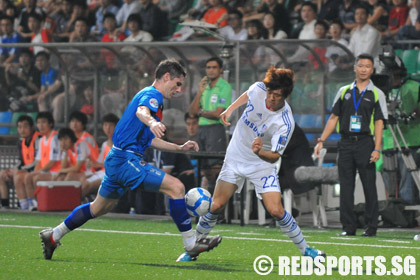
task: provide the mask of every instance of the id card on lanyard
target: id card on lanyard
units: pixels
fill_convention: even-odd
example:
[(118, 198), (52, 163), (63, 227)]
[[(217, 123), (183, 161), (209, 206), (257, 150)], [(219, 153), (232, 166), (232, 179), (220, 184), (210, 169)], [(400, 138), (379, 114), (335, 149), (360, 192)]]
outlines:
[(356, 91), (355, 93), (356, 84), (354, 84), (353, 91), (352, 93), (354, 106), (355, 110), (355, 114), (350, 116), (350, 122), (349, 131), (352, 132), (359, 132), (361, 131), (362, 121), (362, 116), (359, 116), (357, 113), (359, 107), (365, 93), (367, 89), (367, 86), (362, 92), (360, 97), (358, 101), (356, 103)]

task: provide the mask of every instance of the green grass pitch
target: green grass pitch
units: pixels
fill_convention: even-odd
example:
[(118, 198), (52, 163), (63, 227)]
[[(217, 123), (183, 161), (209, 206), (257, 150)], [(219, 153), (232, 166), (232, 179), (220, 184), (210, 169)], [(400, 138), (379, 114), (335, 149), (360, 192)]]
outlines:
[[(176, 263), (176, 258), (183, 252), (182, 241), (174, 223), (167, 221), (153, 221), (107, 217), (98, 218), (88, 222), (78, 230), (66, 235), (61, 241), (63, 245), (56, 250), (51, 261), (44, 260), (38, 233), (41, 229), (59, 224), (66, 216), (61, 214), (21, 213), (0, 211), (0, 279), (115, 279), (119, 280), (132, 279), (236, 279), (391, 279), (420, 279), (420, 265), (416, 263), (416, 276), (380, 276), (376, 275), (364, 276), (343, 276), (336, 270), (329, 276), (288, 276), (278, 275), (278, 256), (299, 256), (298, 250), (279, 229), (248, 225), (244, 227), (237, 225), (217, 225), (213, 233), (221, 234), (224, 238), (218, 248), (201, 255), (196, 262)], [(414, 256), (420, 263), (420, 242), (413, 240), (414, 233), (419, 233), (418, 228), (411, 231), (379, 231), (378, 237), (372, 238), (353, 237), (345, 239), (338, 238), (339, 230), (302, 228), (308, 243), (332, 256), (385, 256), (389, 262), (393, 255)], [(274, 260), (274, 269), (268, 276), (260, 276), (253, 270), (253, 262), (259, 255), (267, 255)]]

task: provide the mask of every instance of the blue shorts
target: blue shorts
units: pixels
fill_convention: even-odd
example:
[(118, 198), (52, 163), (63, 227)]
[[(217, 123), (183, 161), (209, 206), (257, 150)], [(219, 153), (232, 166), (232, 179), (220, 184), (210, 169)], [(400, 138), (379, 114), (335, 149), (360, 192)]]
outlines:
[(165, 175), (165, 172), (149, 164), (143, 160), (141, 156), (130, 152), (122, 151), (112, 148), (108, 154), (104, 162), (105, 168), (105, 174), (99, 189), (99, 194), (103, 197), (113, 199), (119, 199), (129, 189), (135, 189), (140, 186), (144, 190), (149, 191), (158, 192), (161, 184)]

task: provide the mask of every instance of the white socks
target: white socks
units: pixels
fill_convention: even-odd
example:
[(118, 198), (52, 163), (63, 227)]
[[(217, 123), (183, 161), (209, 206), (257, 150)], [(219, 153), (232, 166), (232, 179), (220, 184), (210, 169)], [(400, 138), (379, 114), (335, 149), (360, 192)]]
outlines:
[(186, 250), (190, 250), (195, 246), (196, 238), (196, 237), (193, 230), (192, 229), (190, 230), (185, 232), (181, 232), (182, 237), (183, 239), (184, 247)]
[(200, 217), (199, 222), (196, 227), (196, 236), (199, 237), (203, 236), (207, 236), (216, 224), (219, 214), (214, 214), (210, 212), (204, 216)]
[(70, 232), (70, 228), (69, 230), (67, 226), (66, 226), (64, 222), (62, 222), (62, 223), (53, 229), (53, 234), (52, 239), (53, 237), (54, 242), (59, 242), (59, 241), (63, 236), (69, 232)]
[(302, 254), (303, 256), (305, 253), (305, 251), (308, 246), (304, 237), (299, 227), (294, 219), (291, 215), (291, 214), (286, 211), (283, 217), (284, 218), (278, 219), (279, 225), (279, 226), (283, 232), (284, 233), (291, 239), (298, 248)]

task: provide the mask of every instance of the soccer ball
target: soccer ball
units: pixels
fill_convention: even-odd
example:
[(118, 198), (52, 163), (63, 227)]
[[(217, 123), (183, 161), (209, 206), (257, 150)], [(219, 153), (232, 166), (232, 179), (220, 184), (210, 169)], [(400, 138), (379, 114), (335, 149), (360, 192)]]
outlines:
[(420, 235), (418, 234), (419, 235), (415, 235), (414, 238), (415, 241), (420, 241)]
[(185, 196), (186, 206), (188, 213), (192, 216), (200, 217), (201, 216), (205, 215), (210, 211), (211, 203), (212, 203), (211, 194), (206, 190), (202, 188), (194, 188), (187, 192)]

